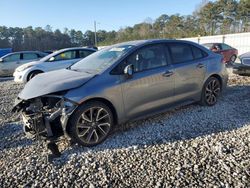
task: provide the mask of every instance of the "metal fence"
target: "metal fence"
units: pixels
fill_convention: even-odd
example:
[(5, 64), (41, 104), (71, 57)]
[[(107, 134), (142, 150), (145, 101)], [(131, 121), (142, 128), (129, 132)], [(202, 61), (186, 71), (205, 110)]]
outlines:
[(186, 40), (196, 42), (200, 44), (207, 43), (212, 43), (216, 42), (225, 43), (239, 50), (239, 55), (244, 53), (246, 52), (250, 52), (250, 32), (246, 32), (248, 33), (229, 34), (225, 35), (208, 36), (202, 37), (188, 38), (184, 38), (181, 40)]

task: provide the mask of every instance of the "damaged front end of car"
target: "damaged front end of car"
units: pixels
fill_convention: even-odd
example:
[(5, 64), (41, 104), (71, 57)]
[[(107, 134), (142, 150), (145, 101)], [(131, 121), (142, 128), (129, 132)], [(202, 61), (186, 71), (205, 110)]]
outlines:
[(67, 123), (70, 116), (74, 111), (77, 107), (79, 105), (71, 100), (64, 98), (62, 92), (59, 94), (51, 94), (42, 96), (27, 100), (23, 100), (19, 98), (16, 99), (16, 103), (13, 109), (14, 112), (18, 112), (21, 114), (23, 121), (23, 129), (27, 136), (27, 137), (40, 140), (44, 140), (48, 142), (48, 149), (50, 149), (54, 157), (60, 156), (60, 153), (56, 144), (57, 141), (59, 141), (61, 136), (66, 136), (69, 140), (70, 138), (67, 132)]

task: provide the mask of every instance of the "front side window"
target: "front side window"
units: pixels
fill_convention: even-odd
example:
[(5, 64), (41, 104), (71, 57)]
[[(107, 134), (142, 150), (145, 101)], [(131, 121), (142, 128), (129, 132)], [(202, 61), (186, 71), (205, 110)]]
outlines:
[(4, 62), (8, 62), (19, 61), (20, 59), (20, 54), (15, 54), (8, 56), (4, 58)]
[(66, 60), (75, 59), (76, 57), (76, 51), (72, 50), (70, 51), (63, 52), (59, 54), (54, 57), (54, 61)]
[(79, 58), (84, 58), (93, 53), (95, 51), (85, 50), (79, 50)]
[(37, 59), (38, 58), (37, 54), (33, 53), (23, 53), (23, 60), (28, 60)]
[(186, 44), (176, 43), (171, 43), (173, 44), (169, 44), (169, 48), (172, 56), (173, 63), (176, 64), (185, 62), (190, 61), (194, 59), (193, 56), (192, 51), (190, 45)]
[(143, 48), (138, 50), (132, 54), (132, 55), (127, 58), (127, 65), (132, 64), (134, 67), (134, 72), (139, 72), (155, 68), (165, 66), (167, 65), (167, 62), (165, 54), (165, 46), (160, 44), (156, 44), (158, 45), (152, 45), (147, 47), (143, 47)]

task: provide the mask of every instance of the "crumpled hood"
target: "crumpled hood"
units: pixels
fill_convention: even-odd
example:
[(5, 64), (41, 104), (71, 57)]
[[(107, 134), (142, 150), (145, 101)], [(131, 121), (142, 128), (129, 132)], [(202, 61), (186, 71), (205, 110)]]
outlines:
[(21, 92), (18, 97), (23, 100), (26, 100), (52, 93), (66, 90), (78, 87), (82, 85), (95, 76), (95, 74), (88, 74), (90, 73), (72, 71), (67, 69), (60, 69), (62, 70), (53, 71), (46, 73), (40, 74), (36, 76), (27, 83), (24, 88)]
[(26, 67), (30, 67), (41, 63), (43, 62), (37, 61), (31, 61), (33, 62), (26, 63), (16, 68), (16, 71), (20, 71), (25, 69)]

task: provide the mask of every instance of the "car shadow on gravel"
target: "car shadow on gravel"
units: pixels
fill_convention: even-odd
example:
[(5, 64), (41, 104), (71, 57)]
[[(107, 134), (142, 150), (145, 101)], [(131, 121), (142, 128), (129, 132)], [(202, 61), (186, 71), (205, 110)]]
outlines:
[(63, 151), (63, 161), (69, 159), (70, 155), (76, 153), (80, 155), (86, 152), (97, 152), (106, 150), (127, 149), (137, 149), (160, 144), (169, 143), (188, 140), (215, 134), (222, 132), (229, 132), (241, 128), (245, 126), (249, 126), (250, 122), (249, 112), (250, 110), (250, 85), (244, 86), (229, 86), (220, 99), (217, 105), (210, 107), (199, 106), (195, 104), (182, 107), (142, 120), (126, 124), (119, 127), (104, 143), (92, 148), (86, 148), (75, 145)]

